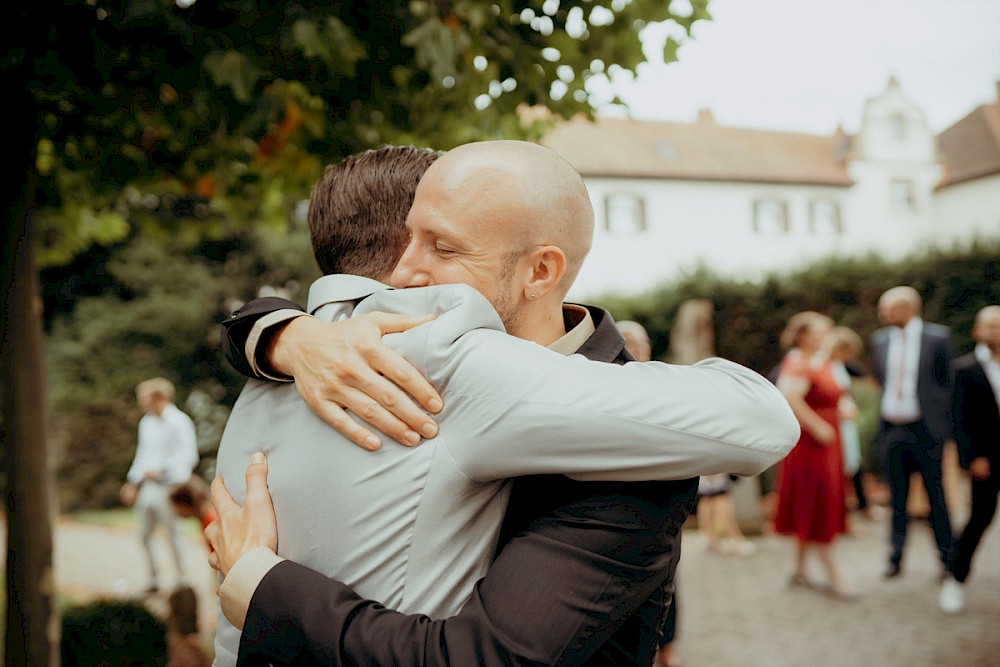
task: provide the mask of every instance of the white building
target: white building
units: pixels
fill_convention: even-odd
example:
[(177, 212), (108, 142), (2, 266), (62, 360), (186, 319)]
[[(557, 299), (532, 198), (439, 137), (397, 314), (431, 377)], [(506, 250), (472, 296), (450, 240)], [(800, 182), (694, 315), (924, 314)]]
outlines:
[(569, 297), (575, 299), (639, 292), (704, 265), (721, 274), (753, 278), (767, 272), (790, 270), (823, 256), (875, 253), (894, 259), (933, 245), (967, 244), (974, 238), (1000, 238), (1000, 101), (980, 107), (935, 138), (920, 109), (907, 99), (893, 78), (882, 94), (867, 101), (859, 133), (850, 137), (839, 131), (828, 136), (721, 127), (706, 110), (691, 124), (611, 119), (567, 121), (548, 133), (542, 142), (560, 153), (583, 175), (594, 205), (597, 221), (593, 248)]

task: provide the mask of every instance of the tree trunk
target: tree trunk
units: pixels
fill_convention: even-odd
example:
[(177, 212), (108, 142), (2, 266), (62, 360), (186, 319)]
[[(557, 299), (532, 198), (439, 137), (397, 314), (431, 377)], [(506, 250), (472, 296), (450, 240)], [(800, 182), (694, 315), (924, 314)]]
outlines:
[(7, 483), (6, 506), (8, 520), (7, 563), (6, 665), (47, 667), (57, 664), (58, 622), (53, 603), (54, 590), (52, 525), (49, 502), (50, 484), (46, 437), (47, 405), (44, 382), (41, 310), (29, 217), (23, 207), (7, 208), (9, 215), (3, 236), (3, 255), (0, 270), (0, 292), (3, 296), (3, 323), (0, 341), (0, 372), (2, 376), (2, 419), (4, 462)]
[(28, 93), (28, 81), (34, 70), (36, 50), (45, 48), (44, 34), (28, 28), (39, 24), (23, 19), (26, 13), (52, 11), (53, 6), (26, 2), (3, 23), (4, 43), (26, 46), (18, 61), (16, 48), (5, 65), (5, 89), (11, 92), (5, 125), (9, 136), (7, 159), (13, 173), (0, 181), (0, 206), (3, 230), (0, 240), (0, 299), (3, 307), (0, 334), (0, 426), (6, 487), (7, 540), (5, 665), (49, 667), (58, 664), (58, 619), (54, 608), (53, 545), (46, 432), (48, 407), (44, 384), (42, 322), (31, 218), (36, 182), (34, 160), (38, 121), (35, 104)]

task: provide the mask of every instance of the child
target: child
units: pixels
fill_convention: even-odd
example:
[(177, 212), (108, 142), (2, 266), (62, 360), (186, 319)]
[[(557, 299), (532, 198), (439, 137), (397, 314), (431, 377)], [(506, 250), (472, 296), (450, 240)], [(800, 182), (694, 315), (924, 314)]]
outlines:
[[(207, 484), (199, 477), (193, 475), (188, 481), (174, 487), (170, 494), (169, 498), (176, 514), (181, 517), (186, 518), (194, 517), (199, 519), (203, 531), (212, 522), (218, 518), (209, 501), (209, 493)], [(206, 544), (211, 552), (212, 548), (206, 539)]]

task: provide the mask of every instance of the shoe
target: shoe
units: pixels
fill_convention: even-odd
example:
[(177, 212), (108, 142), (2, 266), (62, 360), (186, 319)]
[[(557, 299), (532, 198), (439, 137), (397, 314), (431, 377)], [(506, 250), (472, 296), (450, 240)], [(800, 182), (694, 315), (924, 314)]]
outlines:
[(950, 614), (958, 613), (964, 609), (965, 604), (963, 587), (959, 582), (952, 578), (948, 578), (943, 582), (939, 596), (939, 605), (943, 612)]
[(890, 560), (887, 568), (884, 574), (884, 578), (890, 579), (895, 578), (901, 575), (901, 565), (899, 561)]
[(160, 590), (156, 583), (153, 583), (142, 592), (147, 595), (156, 593)]
[(814, 584), (804, 575), (795, 572), (789, 579), (789, 588), (815, 588)]

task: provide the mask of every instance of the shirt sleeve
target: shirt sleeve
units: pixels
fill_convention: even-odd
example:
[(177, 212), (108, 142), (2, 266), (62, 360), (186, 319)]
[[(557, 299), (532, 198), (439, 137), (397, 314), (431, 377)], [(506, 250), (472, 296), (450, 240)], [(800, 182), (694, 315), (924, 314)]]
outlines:
[(233, 566), (223, 581), (219, 592), (222, 611), (231, 624), (238, 629), (243, 629), (249, 606), (253, 595), (264, 576), (278, 563), (284, 560), (267, 547), (257, 547), (242, 556)]
[[(457, 465), (472, 481), (483, 482), (534, 474), (564, 474), (576, 479), (617, 481), (678, 480), (712, 473), (759, 474), (782, 459), (796, 444), (801, 430), (784, 396), (759, 373), (717, 357), (689, 366), (650, 362), (615, 365), (587, 360), (580, 355), (564, 356), (534, 343), (505, 334), (495, 310), (483, 296), (468, 286), (451, 285), (444, 292), (437, 288), (385, 291), (364, 300), (355, 311), (436, 312), (436, 320), (406, 332), (386, 335), (383, 340), (416, 367), (440, 391), (446, 407), (438, 416), (444, 424), (437, 447), (445, 446)], [(415, 300), (414, 293), (446, 295), (439, 299)]]
[(187, 481), (190, 477), (199, 460), (196, 430), (193, 420), (187, 415), (175, 407), (171, 417), (173, 446), (169, 460), (167, 477), (169, 482), (178, 483)]
[(136, 451), (133, 461), (127, 473), (126, 477), (127, 481), (133, 484), (137, 484), (141, 483), (147, 470), (148, 462), (148, 446), (144, 445), (144, 420), (140, 420), (137, 431), (138, 435)]
[(457, 340), (440, 360), (443, 374), (436, 383), (450, 409), (442, 433), (457, 464), (475, 482), (533, 474), (564, 474), (579, 480), (676, 480), (714, 473), (758, 474), (784, 457), (796, 443), (801, 429), (783, 395), (759, 373), (717, 357), (688, 367), (657, 362), (633, 362), (621, 366), (589, 361), (578, 355), (567, 357), (494, 331), (476, 330)]

